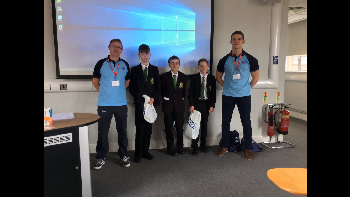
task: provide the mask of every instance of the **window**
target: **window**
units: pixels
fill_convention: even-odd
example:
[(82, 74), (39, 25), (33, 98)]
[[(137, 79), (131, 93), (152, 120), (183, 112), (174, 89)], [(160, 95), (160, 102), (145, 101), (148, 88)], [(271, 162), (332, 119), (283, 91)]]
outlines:
[(285, 71), (289, 71), (293, 72), (294, 71), (303, 71), (303, 72), (307, 71), (307, 55), (296, 55), (294, 56), (286, 56), (286, 60)]

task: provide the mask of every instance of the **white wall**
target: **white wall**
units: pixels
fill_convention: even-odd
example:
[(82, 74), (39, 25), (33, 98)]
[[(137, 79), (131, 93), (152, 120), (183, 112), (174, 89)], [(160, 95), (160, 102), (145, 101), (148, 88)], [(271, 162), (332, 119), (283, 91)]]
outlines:
[[(307, 113), (307, 72), (286, 72), (285, 77), (285, 102), (290, 104), (290, 116), (298, 118), (307, 121), (307, 114), (304, 113), (305, 112)], [(307, 54), (307, 19), (299, 22), (293, 23), (288, 25), (287, 53), (288, 56), (297, 55), (302, 55)]]
[[(260, 70), (260, 79), (268, 79), (268, 73), (270, 36), (271, 10), (272, 4), (263, 4), (262, 0), (222, 0), (214, 2), (214, 27), (213, 50), (213, 63), (212, 68), (213, 74), (215, 77), (216, 66), (220, 59), (231, 51), (230, 36), (234, 31), (239, 30), (245, 34), (245, 42), (243, 49), (257, 58), (259, 62)], [(252, 110), (251, 115), (253, 134), (253, 139), (257, 142), (268, 141), (268, 136), (266, 135), (267, 123), (263, 122), (262, 117), (263, 93), (268, 91), (268, 103), (276, 103), (276, 92), (281, 92), (281, 102), (284, 102), (284, 89), (285, 75), (284, 68), (286, 52), (287, 38), (287, 28), (288, 0), (282, 2), (282, 18), (280, 42), (278, 81), (278, 89), (252, 89)], [(98, 92), (66, 92), (62, 93), (44, 93), (44, 106), (53, 107), (53, 113), (73, 112), (92, 113), (97, 113), (97, 104)], [(68, 83), (82, 80), (72, 80), (56, 79), (53, 37), (51, 4), (51, 0), (44, 0), (44, 81), (64, 81)], [(221, 137), (221, 101), (222, 89), (218, 84), (216, 109), (210, 114), (208, 124), (208, 138), (207, 143), (209, 146), (218, 145)], [(153, 126), (153, 131), (150, 148), (155, 149), (166, 148), (166, 142), (164, 131), (163, 116), (160, 106), (156, 108), (158, 117)], [(134, 150), (135, 127), (134, 120), (134, 108), (131, 95), (127, 92), (128, 110), (128, 137), (129, 141), (128, 150)], [(113, 117), (109, 134), (110, 151), (115, 153), (118, 149), (117, 140), (117, 133), (115, 127), (115, 122)], [(97, 123), (89, 126), (89, 134), (90, 152), (95, 152), (95, 148), (97, 140)], [(240, 137), (243, 137), (243, 129), (240, 120), (237, 108), (234, 111), (231, 123), (231, 130), (236, 130), (240, 133)], [(184, 137), (184, 147), (190, 147), (190, 140)], [(283, 136), (279, 135), (278, 139), (283, 141)], [(188, 101), (186, 105), (188, 109)]]
[(289, 112), (290, 110), (290, 116), (301, 119), (307, 121), (307, 109), (307, 78), (306, 73), (296, 73), (292, 72), (294, 73), (286, 73), (285, 92), (285, 101), (287, 104), (291, 104), (290, 107)]
[(287, 46), (287, 56), (298, 55), (302, 55), (307, 54), (307, 19), (294, 23), (288, 25), (288, 29)]

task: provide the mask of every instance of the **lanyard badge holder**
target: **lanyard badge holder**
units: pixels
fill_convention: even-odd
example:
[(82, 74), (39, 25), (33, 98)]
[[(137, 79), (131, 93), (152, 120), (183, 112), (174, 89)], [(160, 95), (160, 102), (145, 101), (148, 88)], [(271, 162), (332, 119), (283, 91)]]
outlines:
[(120, 63), (120, 57), (119, 59), (118, 68), (117, 66), (117, 70), (115, 73), (111, 65), (108, 57), (107, 56), (107, 60), (114, 75), (115, 79), (114, 81), (111, 81), (112, 85), (112, 87), (115, 87), (120, 85), (119, 80), (116, 80), (116, 77), (119, 69)]
[(242, 54), (241, 52), (240, 57), (237, 65), (236, 67), (235, 59), (233, 55), (233, 51), (232, 54), (232, 55), (235, 68), (235, 73), (234, 71), (235, 74), (233, 76), (233, 80), (240, 79), (241, 79), (240, 72), (238, 68), (239, 68), (240, 61), (242, 56)]

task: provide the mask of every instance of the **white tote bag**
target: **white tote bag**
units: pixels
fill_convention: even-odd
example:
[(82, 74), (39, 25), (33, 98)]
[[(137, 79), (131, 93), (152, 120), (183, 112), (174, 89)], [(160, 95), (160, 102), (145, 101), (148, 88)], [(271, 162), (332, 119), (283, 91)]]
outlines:
[(150, 123), (154, 123), (157, 117), (157, 114), (155, 109), (153, 105), (154, 104), (150, 105), (148, 102), (150, 101), (150, 97), (146, 95), (143, 95), (143, 96), (145, 99), (143, 112), (144, 118), (146, 121)]
[(201, 113), (199, 111), (195, 110), (194, 111), (193, 113), (190, 112), (189, 116), (184, 126), (184, 131), (183, 131), (186, 136), (191, 139), (195, 139), (198, 137), (199, 133), (201, 117)]

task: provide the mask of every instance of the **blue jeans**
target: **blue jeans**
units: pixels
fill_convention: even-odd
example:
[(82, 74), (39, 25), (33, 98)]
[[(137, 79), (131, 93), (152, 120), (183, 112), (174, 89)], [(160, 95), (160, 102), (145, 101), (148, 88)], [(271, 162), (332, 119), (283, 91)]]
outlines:
[(222, 95), (222, 132), (221, 147), (223, 147), (228, 148), (229, 146), (230, 123), (232, 118), (232, 114), (236, 104), (237, 104), (238, 109), (240, 116), (241, 121), (243, 128), (243, 133), (244, 143), (245, 150), (251, 150), (252, 136), (252, 132), (250, 115), (251, 111), (251, 96), (238, 97), (234, 97)]

